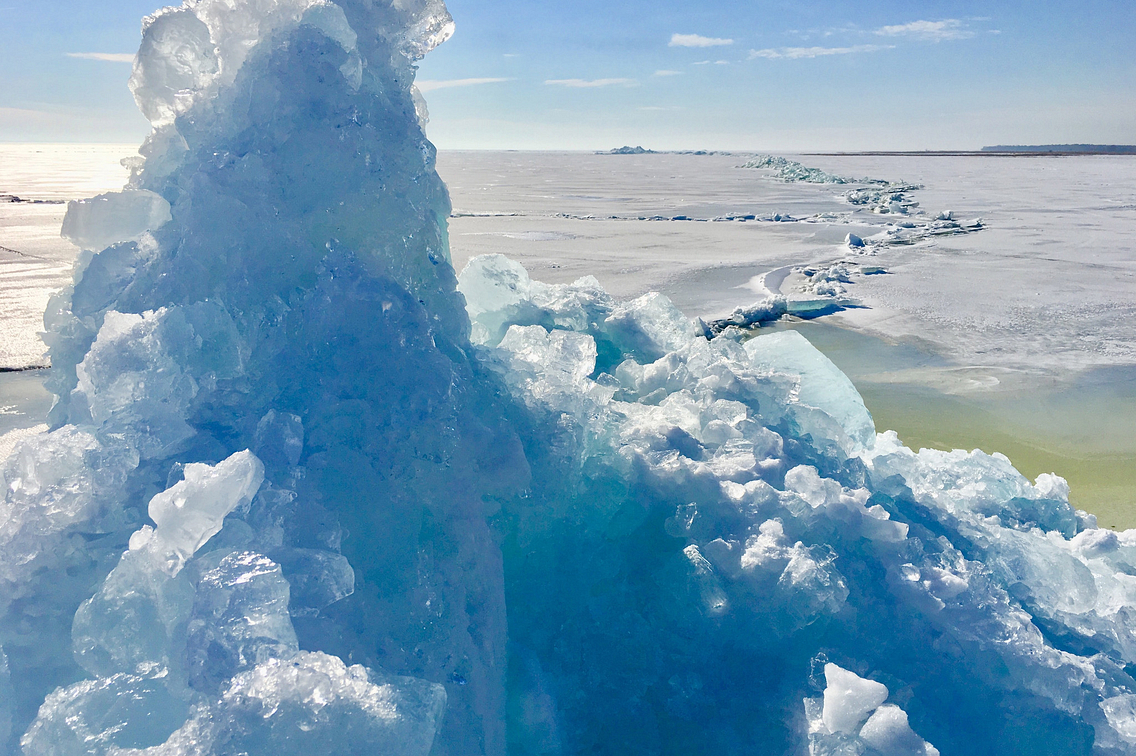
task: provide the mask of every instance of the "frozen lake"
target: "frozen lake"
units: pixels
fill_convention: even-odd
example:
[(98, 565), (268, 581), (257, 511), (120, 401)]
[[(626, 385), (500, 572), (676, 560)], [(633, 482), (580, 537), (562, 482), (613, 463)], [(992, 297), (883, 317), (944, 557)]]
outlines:
[[(852, 256), (843, 239), (850, 233), (870, 239), (898, 219), (851, 206), (841, 196), (849, 186), (781, 182), (770, 171), (738, 168), (749, 156), (716, 154), (615, 156), (578, 153), (450, 152), (439, 155), (438, 167), (452, 194), (451, 251), (457, 270), (473, 255), (500, 252), (520, 261), (536, 279), (562, 283), (590, 273), (614, 294), (628, 297), (660, 289), (690, 316), (712, 318), (759, 299), (764, 284), (788, 292), (801, 281), (792, 269), (849, 259), (885, 269), (887, 274), (855, 276), (846, 288), (864, 306), (796, 326), (854, 379), (881, 429), (894, 428), (911, 446), (963, 447), (1005, 452), (1028, 476), (1052, 470), (1071, 480), (1074, 503), (1098, 513), (1109, 526), (1136, 526), (1136, 209), (1136, 157), (1000, 157), (804, 156), (797, 160), (832, 173), (924, 185), (906, 194), (928, 218), (948, 209), (958, 219), (983, 218), (984, 228), (976, 233), (875, 247), (872, 257)], [(38, 202), (0, 202), (0, 368), (19, 368), (44, 364), (37, 333), (50, 292), (67, 284), (76, 249), (57, 236), (66, 201), (121, 187), (127, 173), (117, 162), (134, 148), (120, 145), (0, 145), (0, 193)], [(24, 374), (0, 374), (1, 432), (40, 423), (45, 403)]]

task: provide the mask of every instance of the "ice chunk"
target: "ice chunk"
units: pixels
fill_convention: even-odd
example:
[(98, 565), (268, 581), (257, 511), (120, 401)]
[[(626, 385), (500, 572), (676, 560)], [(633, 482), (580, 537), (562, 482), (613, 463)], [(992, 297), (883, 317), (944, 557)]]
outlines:
[[(807, 407), (815, 408), (834, 421), (848, 438), (841, 440), (841, 447), (850, 454), (873, 445), (875, 437), (875, 426), (859, 394), (849, 379), (829, 360), (796, 331), (784, 331), (755, 338), (745, 343), (745, 349), (754, 365), (763, 369), (799, 376), (799, 402)], [(825, 438), (829, 435), (824, 418), (810, 412), (802, 412), (797, 416), (803, 432)]]
[(442, 686), (408, 678), (385, 678), (374, 675), (359, 665), (346, 666), (339, 658), (316, 652), (302, 652), (287, 660), (273, 659), (235, 677), (216, 703), (200, 707), (188, 721), (163, 744), (130, 756), (193, 756), (197, 754), (246, 754), (250, 756), (307, 756), (315, 752), (343, 756), (361, 753), (390, 754), (394, 756), (426, 756), (430, 751), (445, 705), (446, 695)]
[(887, 699), (889, 692), (886, 686), (881, 683), (863, 678), (831, 662), (824, 665), (824, 674), (827, 685), (824, 692), (823, 722), (829, 731), (856, 734), (869, 715)]
[(186, 672), (189, 685), (199, 691), (215, 692), (235, 674), (252, 668), (271, 659), (288, 659), (300, 651), (289, 613), (289, 585), (282, 575), (280, 567), (268, 558), (255, 552), (239, 551), (194, 566), (201, 574), (195, 585), (195, 601), (186, 626)]
[(71, 420), (101, 426), (102, 432), (123, 438), (145, 458), (165, 456), (195, 433), (184, 419), (203, 385), (210, 387), (215, 380), (235, 377), (243, 367), (233, 321), (221, 308), (209, 302), (186, 307), (164, 308), (137, 315), (106, 311), (97, 337), (82, 361), (75, 367), (76, 385), (68, 398)]
[(121, 503), (115, 501), (116, 494), (126, 477), (138, 463), (137, 453), (111, 441), (104, 445), (90, 430), (66, 426), (49, 433), (33, 436), (18, 442), (12, 455), (3, 462), (4, 497), (0, 505), (0, 580), (14, 587), (28, 579), (34, 570), (56, 562), (69, 548), (65, 543), (67, 533), (73, 531), (97, 532), (114, 527), (121, 512)]
[(1136, 746), (1136, 695), (1130, 694), (1123, 694), (1106, 699), (1100, 703), (1101, 708), (1119, 740), (1121, 747), (1129, 747)]
[(871, 540), (882, 542), (900, 542), (906, 538), (910, 527), (904, 523), (891, 521), (890, 514), (879, 505), (866, 506), (870, 495), (867, 489), (848, 490), (834, 480), (821, 477), (814, 467), (798, 466), (788, 471), (785, 476), (786, 489), (798, 493), (814, 508), (825, 508), (836, 518), (846, 523), (849, 527), (850, 534), (856, 532)]
[(649, 293), (630, 302), (618, 305), (605, 320), (605, 330), (614, 343), (625, 353), (651, 358), (657, 358), (682, 348), (696, 333), (690, 320), (666, 297), (657, 293)]
[(298, 415), (291, 413), (278, 413), (274, 410), (270, 410), (258, 421), (255, 437), (257, 457), (270, 466), (289, 467), (298, 464), (303, 448), (304, 433), (302, 420)]
[[(81, 605), (75, 613), (72, 628), (73, 652), (77, 663), (94, 676), (110, 677), (120, 672), (131, 671), (146, 663), (167, 669), (174, 661), (179, 636), (193, 604), (193, 589), (187, 580), (173, 578), (161, 570), (152, 555), (137, 548), (126, 552), (95, 594)], [(139, 539), (131, 538), (136, 545)]]
[(169, 351), (171, 341), (164, 326), (174, 324), (166, 318), (168, 310), (160, 310), (142, 315), (107, 313), (97, 339), (82, 363), (77, 368), (78, 383), (73, 401), (82, 402), (94, 423), (124, 434), (146, 457), (163, 454), (172, 446), (190, 437), (193, 432), (184, 419), (187, 408), (198, 391), (198, 385)]
[(101, 250), (119, 242), (136, 241), (145, 233), (159, 228), (171, 220), (171, 205), (163, 197), (151, 191), (135, 189), (126, 191), (99, 195), (93, 198), (70, 202), (62, 227), (62, 235), (74, 244), (84, 250)]
[(809, 753), (814, 754), (831, 754), (868, 753), (883, 756), (938, 756), (938, 749), (926, 742), (911, 729), (906, 711), (895, 705), (883, 703), (889, 693), (883, 684), (865, 679), (832, 663), (825, 663), (824, 668), (826, 687), (822, 699), (811, 698), (804, 701), (809, 730)]
[(191, 710), (168, 692), (165, 670), (154, 666), (135, 674), (119, 674), (102, 680), (81, 682), (50, 695), (22, 742), (25, 755), (75, 756), (93, 754), (128, 756), (181, 756), (239, 754), (266, 756), (313, 753), (354, 754), (361, 751), (408, 756), (427, 756), (445, 704), (444, 688), (408, 678), (381, 678), (356, 665), (349, 667), (334, 656), (302, 651), (286, 661), (273, 659), (235, 677), (219, 699)]
[(219, 64), (208, 26), (193, 12), (188, 9), (169, 8), (145, 19), (142, 41), (130, 82), (130, 87), (143, 115), (156, 126), (170, 125), (178, 114), (186, 111), (193, 102), (193, 93), (204, 88), (218, 72)]
[(230, 748), (263, 754), (310, 754), (313, 750), (332, 753), (374, 752), (423, 756), (428, 754), (447, 699), (442, 686), (408, 678), (385, 679), (373, 676), (359, 665), (346, 666), (340, 659), (320, 653), (302, 652), (290, 660), (273, 660), (235, 678), (221, 699), (222, 732)]
[(510, 355), (509, 371), (505, 380), (523, 386), (534, 402), (556, 409), (578, 411), (581, 397), (588, 382), (588, 376), (594, 371), (597, 353), (594, 340), (588, 335), (559, 330), (549, 332), (539, 326), (511, 326), (499, 346)]
[[(188, 580), (178, 577), (187, 560), (220, 529), (225, 516), (243, 502), (248, 502), (261, 484), (264, 466), (248, 451), (237, 453), (215, 466), (195, 463), (186, 466), (185, 479), (152, 498), (148, 510), (157, 527), (145, 526), (130, 537), (129, 548), (93, 597), (82, 603), (75, 615), (72, 633), (76, 659), (87, 671), (104, 676), (134, 669), (138, 664), (153, 663), (168, 668), (177, 652), (178, 639), (194, 604), (194, 588)], [(251, 605), (245, 603), (244, 611), (273, 616), (272, 591), (283, 592), (283, 607), (287, 606), (287, 586), (280, 579)], [(249, 582), (257, 573), (246, 568), (235, 582)], [(213, 603), (229, 597), (218, 587)], [(224, 572), (217, 573), (214, 583), (224, 582)], [(224, 605), (215, 609), (223, 614)], [(281, 636), (287, 644), (287, 632)]]
[[(464, 295), (473, 326), (472, 340), (477, 344), (497, 345), (511, 325), (538, 325), (588, 332), (593, 325), (602, 322), (615, 312), (617, 304), (592, 277), (584, 277), (569, 285), (550, 285), (531, 280), (521, 265), (501, 255), (486, 255), (472, 259), (460, 276), (458, 289)], [(655, 358), (661, 353), (655, 349)]]
[(131, 551), (145, 549), (162, 557), (164, 570), (172, 576), (178, 573), (187, 559), (220, 530), (225, 516), (243, 503), (248, 503), (263, 481), (263, 464), (248, 450), (235, 454), (214, 466), (197, 463), (186, 465), (183, 480), (151, 499), (147, 510), (156, 527), (152, 534), (140, 535), (137, 543), (132, 537)]
[(349, 596), (354, 592), (355, 574), (348, 560), (340, 554), (318, 549), (279, 549), (272, 552), (273, 559), (281, 565), (290, 586), (290, 610), (293, 616), (316, 614), (321, 610)]
[(80, 682), (53, 692), (43, 703), (36, 719), (21, 740), (22, 752), (28, 756), (84, 756), (116, 753), (118, 749), (145, 748), (162, 744), (184, 721), (188, 708), (167, 686), (168, 670), (158, 665), (145, 665), (136, 672), (116, 674), (107, 678)]
[(894, 705), (884, 704), (874, 711), (860, 730), (859, 736), (864, 742), (884, 756), (939, 756), (939, 751), (921, 738), (911, 729), (906, 712)]

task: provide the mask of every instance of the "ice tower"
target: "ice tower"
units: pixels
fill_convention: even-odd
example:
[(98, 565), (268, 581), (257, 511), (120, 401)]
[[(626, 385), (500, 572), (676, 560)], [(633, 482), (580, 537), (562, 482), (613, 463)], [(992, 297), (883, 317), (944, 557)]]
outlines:
[(478, 258), (457, 279), (447, 250), (448, 199), (422, 128), (426, 107), (413, 88), (414, 63), (453, 30), (441, 0), (191, 0), (147, 18), (131, 86), (153, 129), (125, 190), (71, 205), (63, 232), (83, 249), (73, 287), (53, 301), (45, 318), (52, 359), (53, 431), (24, 440), (0, 469), (0, 753), (36, 755), (477, 754), (1119, 754), (1136, 752), (1136, 533), (1107, 532), (1069, 505), (1064, 480), (1048, 475), (1030, 483), (998, 454), (913, 451), (877, 429), (850, 381), (796, 333), (749, 337), (732, 328), (710, 340), (659, 294), (620, 303), (587, 277), (572, 285), (544, 286), (502, 256)]
[[(165, 9), (147, 19), (130, 86), (154, 129), (126, 190), (71, 206), (64, 232), (85, 250), (73, 290), (53, 304), (47, 322), (53, 364), (54, 432), (23, 448), (5, 470), (9, 493), (3, 560), (3, 641), (11, 684), (11, 752), (48, 694), (62, 685), (25, 738), (25, 752), (70, 753), (66, 748), (158, 746), (197, 705), (215, 706), (235, 674), (260, 675), (265, 665), (291, 663), (300, 648), (325, 652), (305, 674), (329, 676), (348, 708), (378, 706), (360, 665), (431, 680), (413, 689), (416, 709), (391, 715), (415, 721), (406, 752), (425, 753), (446, 700), (438, 753), (495, 753), (504, 749), (505, 616), (500, 551), (488, 528), (483, 493), (515, 491), (525, 477), (524, 459), (467, 357), (469, 324), (448, 255), (445, 226), (450, 207), (420, 121), (423, 105), (412, 88), (415, 60), (450, 34), (453, 25), (442, 2), (203, 1)], [(184, 539), (174, 565), (137, 565), (145, 523), (157, 522), (154, 538), (173, 526), (157, 520), (155, 495), (187, 484), (200, 463), (216, 465), (209, 481), (215, 525)], [(73, 734), (56, 720), (99, 708), (93, 699), (145, 688), (144, 701), (126, 719), (149, 718), (145, 731), (115, 730), (100, 712)], [(362, 726), (337, 752), (365, 752), (383, 729)]]

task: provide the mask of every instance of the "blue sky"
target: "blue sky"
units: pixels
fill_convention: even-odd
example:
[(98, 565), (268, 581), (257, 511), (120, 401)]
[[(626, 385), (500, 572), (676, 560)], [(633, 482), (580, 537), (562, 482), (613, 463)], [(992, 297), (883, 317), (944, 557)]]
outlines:
[[(967, 149), (995, 143), (1136, 143), (1136, 21), (1131, 0), (976, 2), (797, 2), (753, 0), (621, 0), (449, 0), (458, 33), (423, 62), (419, 76), (431, 109), (430, 137), (442, 148), (593, 149), (634, 143), (658, 149)], [(138, 141), (147, 131), (124, 85), (131, 69), (126, 60), (137, 45), (140, 17), (154, 9), (152, 0), (0, 0), (0, 141)]]

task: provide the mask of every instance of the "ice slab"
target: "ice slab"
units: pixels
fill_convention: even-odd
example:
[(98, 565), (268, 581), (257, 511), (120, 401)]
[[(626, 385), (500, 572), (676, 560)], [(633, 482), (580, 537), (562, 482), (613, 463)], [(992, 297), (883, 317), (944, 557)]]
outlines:
[(130, 191), (104, 194), (88, 199), (70, 202), (62, 226), (62, 236), (83, 250), (100, 250), (119, 242), (138, 240), (145, 233), (159, 228), (171, 219), (169, 202), (159, 195), (146, 190)]

